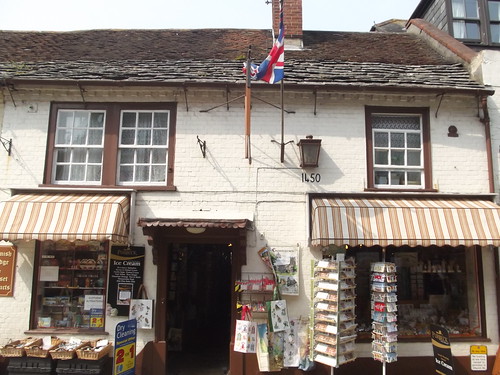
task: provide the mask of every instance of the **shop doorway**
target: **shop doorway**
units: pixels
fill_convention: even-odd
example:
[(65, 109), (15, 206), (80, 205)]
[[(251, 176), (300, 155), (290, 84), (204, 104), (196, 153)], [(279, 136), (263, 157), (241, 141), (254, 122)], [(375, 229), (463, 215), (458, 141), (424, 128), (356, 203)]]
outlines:
[(231, 244), (181, 244), (172, 244), (168, 252), (167, 297), (167, 310), (168, 375), (182, 375), (201, 374), (214, 375), (227, 374), (229, 367), (229, 350), (231, 335), (232, 257), (233, 253)]

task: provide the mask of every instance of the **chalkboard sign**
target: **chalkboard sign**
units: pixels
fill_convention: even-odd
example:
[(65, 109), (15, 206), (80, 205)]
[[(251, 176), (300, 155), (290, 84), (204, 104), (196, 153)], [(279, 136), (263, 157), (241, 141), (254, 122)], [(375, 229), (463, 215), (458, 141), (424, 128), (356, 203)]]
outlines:
[(145, 255), (145, 247), (130, 246), (112, 246), (110, 258), (110, 273), (108, 291), (108, 304), (118, 311), (118, 316), (129, 316), (130, 300), (136, 296), (140, 287), (143, 282), (144, 265)]

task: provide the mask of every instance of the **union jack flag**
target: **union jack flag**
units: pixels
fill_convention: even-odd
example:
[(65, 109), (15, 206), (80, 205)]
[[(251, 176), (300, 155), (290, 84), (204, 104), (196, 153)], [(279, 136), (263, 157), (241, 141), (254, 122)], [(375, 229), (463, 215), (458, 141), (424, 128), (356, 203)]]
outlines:
[[(281, 81), (284, 77), (284, 33), (283, 10), (283, 1), (281, 0), (280, 3), (280, 13), (279, 34), (269, 54), (263, 62), (258, 66), (254, 64), (251, 64), (251, 68), (250, 75), (252, 80), (263, 80), (269, 83), (275, 83)], [(245, 67), (243, 71), (246, 71)]]

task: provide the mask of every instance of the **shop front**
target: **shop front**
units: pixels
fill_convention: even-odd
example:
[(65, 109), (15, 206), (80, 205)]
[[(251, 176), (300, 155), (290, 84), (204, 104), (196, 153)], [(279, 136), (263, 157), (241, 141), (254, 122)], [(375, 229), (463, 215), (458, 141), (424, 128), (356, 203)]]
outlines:
[[(356, 317), (358, 346), (372, 341), (374, 309), (372, 265), (378, 262), (389, 262), (397, 267), (397, 290), (397, 305), (389, 315), (397, 316), (397, 345), (393, 345), (399, 352), (393, 368), (410, 373), (419, 373), (412, 370), (410, 364), (420, 357), (418, 370), (434, 371), (431, 347), (431, 325), (443, 327), (448, 331), (455, 357), (456, 373), (471, 373), (471, 365), (467, 350), (473, 344), (491, 345), (488, 369), (492, 368), (497, 345), (493, 340), (497, 340), (498, 322), (497, 300), (491, 297), (496, 295), (498, 281), (492, 276), (498, 263), (498, 247), (500, 243), (500, 207), (484, 196), (442, 196), (361, 194), (357, 195), (338, 194), (321, 195), (312, 194), (310, 198), (311, 245), (321, 247), (325, 258), (334, 257), (339, 253), (354, 260), (356, 265)], [(360, 358), (341, 369), (339, 373), (354, 373), (358, 363), (366, 365), (366, 358)]]

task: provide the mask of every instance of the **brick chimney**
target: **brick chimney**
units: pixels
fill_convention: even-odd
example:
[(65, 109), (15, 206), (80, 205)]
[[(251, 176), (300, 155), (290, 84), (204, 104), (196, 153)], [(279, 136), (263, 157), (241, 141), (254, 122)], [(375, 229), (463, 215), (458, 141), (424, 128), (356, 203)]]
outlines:
[[(285, 49), (295, 49), (303, 47), (302, 12), (302, 0), (283, 0), (284, 6), (283, 10), (284, 14), (285, 42)], [(273, 29), (277, 37), (279, 30), (279, 4), (280, 0), (272, 0), (273, 14)]]

